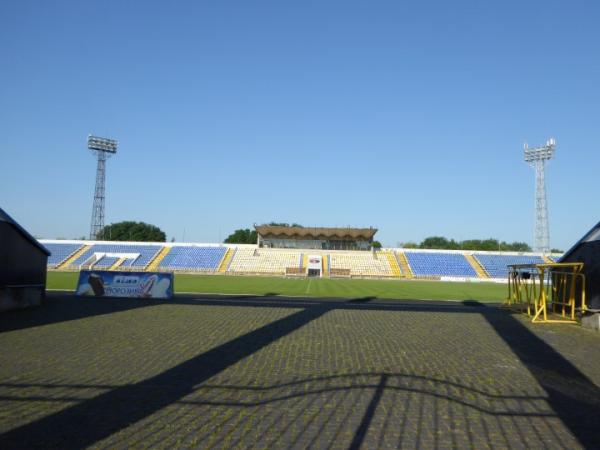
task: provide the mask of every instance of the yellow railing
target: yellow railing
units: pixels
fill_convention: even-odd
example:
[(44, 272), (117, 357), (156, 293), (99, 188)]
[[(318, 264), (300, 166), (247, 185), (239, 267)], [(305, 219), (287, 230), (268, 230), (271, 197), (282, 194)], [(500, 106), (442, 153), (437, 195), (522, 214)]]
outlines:
[(169, 253), (172, 247), (168, 247), (166, 246), (160, 250), (154, 258), (148, 265), (145, 270), (150, 271), (155, 271), (159, 268), (158, 267), (167, 254)]
[(406, 256), (405, 253), (401, 252), (397, 252), (398, 258), (402, 272), (403, 275), (407, 278), (413, 278), (414, 276), (409, 264)]
[(91, 247), (90, 245), (84, 245), (83, 247), (74, 253), (59, 265), (55, 268), (58, 270), (66, 269), (67, 268), (84, 253), (88, 251)]
[[(551, 263), (546, 264), (533, 264), (509, 265), (508, 288), (508, 296), (505, 305), (517, 305), (532, 318), (531, 321), (537, 323), (574, 323), (576, 310), (583, 312), (587, 309), (585, 293), (585, 276), (582, 272), (583, 263)], [(549, 314), (559, 315), (559, 319), (549, 318)]]
[(465, 257), (477, 274), (478, 278), (490, 278), (489, 275), (485, 269), (473, 254), (465, 254)]

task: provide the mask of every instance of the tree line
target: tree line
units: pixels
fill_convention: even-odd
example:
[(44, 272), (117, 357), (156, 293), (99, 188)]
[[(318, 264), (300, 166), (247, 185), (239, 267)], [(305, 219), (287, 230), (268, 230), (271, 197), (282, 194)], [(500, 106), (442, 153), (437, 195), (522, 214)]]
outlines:
[[(507, 242), (492, 238), (484, 239), (470, 239), (459, 241), (441, 236), (430, 236), (419, 243), (407, 242), (400, 244), (404, 248), (485, 251), (503, 251), (526, 252), (532, 251), (531, 247), (525, 242)], [(142, 222), (125, 221), (105, 226), (97, 236), (97, 240), (117, 241), (166, 242), (166, 234), (156, 226)], [(246, 228), (236, 230), (225, 239), (223, 243), (256, 244), (257, 240), (257, 232), (253, 229)], [(302, 225), (294, 223), (293, 224), (272, 222), (268, 226), (295, 227), (303, 227)], [(380, 248), (382, 244), (374, 240), (373, 247)], [(558, 249), (551, 249), (552, 253), (563, 253)]]
[(403, 248), (433, 249), (456, 250), (500, 251), (530, 252), (531, 248), (526, 242), (514, 242), (510, 243), (492, 238), (486, 239), (470, 239), (459, 241), (440, 236), (432, 236), (426, 238), (418, 244), (414, 242), (407, 242), (402, 244)]
[(142, 222), (126, 221), (106, 225), (98, 234), (96, 238), (98, 240), (111, 241), (125, 241), (148, 242), (166, 242), (166, 235), (161, 229), (156, 226)]

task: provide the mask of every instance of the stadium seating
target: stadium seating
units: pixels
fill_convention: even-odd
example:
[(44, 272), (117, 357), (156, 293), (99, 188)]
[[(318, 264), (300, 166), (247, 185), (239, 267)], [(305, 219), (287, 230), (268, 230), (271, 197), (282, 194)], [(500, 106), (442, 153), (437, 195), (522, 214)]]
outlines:
[(541, 264), (545, 262), (541, 256), (512, 255), (498, 254), (492, 254), (474, 253), (474, 257), (479, 261), (491, 278), (508, 278), (508, 270), (507, 265), (516, 264)]
[(339, 269), (350, 269), (350, 276), (356, 276), (379, 277), (393, 276), (393, 272), (388, 259), (384, 254), (377, 254), (376, 258), (372, 252), (355, 252), (351, 253), (332, 253), (330, 260), (330, 268), (334, 276)]
[(473, 268), (462, 253), (411, 252), (406, 252), (405, 254), (415, 277), (438, 277), (442, 276), (459, 277), (477, 277), (477, 274)]
[(161, 269), (195, 271), (216, 271), (227, 250), (227, 247), (208, 247), (186, 246), (174, 246), (161, 262), (158, 267)]
[(48, 249), (51, 254), (48, 258), (47, 264), (49, 268), (53, 268), (58, 266), (66, 260), (83, 246), (82, 244), (64, 243), (43, 243), (44, 247)]
[(117, 257), (109, 257), (105, 256), (103, 257), (102, 257), (92, 265), (92, 268), (103, 269), (107, 269), (109, 268), (119, 260), (119, 258)]
[[(85, 262), (87, 267), (109, 269), (119, 262), (118, 270), (149, 270), (149, 264), (154, 260), (153, 270), (168, 270), (198, 272), (209, 272), (246, 273), (283, 275), (289, 267), (290, 272), (305, 273), (303, 263), (307, 258), (306, 250), (296, 249), (272, 249), (241, 246), (232, 248), (225, 260), (228, 248), (221, 246), (181, 245), (167, 246), (160, 244), (145, 245), (133, 243), (98, 244), (87, 242), (76, 243), (41, 242), (51, 253), (48, 259), (48, 269), (61, 268), (79, 269)], [(481, 276), (498, 279), (507, 278), (507, 264), (535, 264), (550, 261), (550, 257), (484, 252), (471, 253), (413, 250), (397, 252), (399, 267), (393, 268), (394, 254), (382, 250), (376, 253), (363, 251), (324, 251), (314, 250), (314, 254), (320, 254), (323, 261), (323, 275), (362, 277), (408, 277), (412, 276), (424, 278), (455, 277), (478, 277), (476, 267), (485, 271)], [(95, 262), (92, 255), (104, 253), (131, 254), (140, 255), (122, 261), (117, 257), (104, 255)], [(155, 259), (161, 253), (161, 258)]]
[[(147, 245), (125, 244), (94, 244), (85, 252), (74, 261), (71, 266), (76, 268), (87, 261), (95, 253), (138, 253), (139, 257), (134, 260), (128, 260), (123, 263), (121, 267), (127, 267), (137, 269), (144, 269), (154, 257), (158, 253), (162, 247), (161, 245)], [(118, 258), (113, 261), (114, 264)], [(98, 267), (97, 264), (93, 267)]]
[(295, 251), (283, 251), (266, 249), (242, 248), (238, 248), (234, 255), (228, 270), (228, 272), (239, 273), (254, 273), (285, 274), (286, 267), (301, 267), (302, 261), (302, 253)]

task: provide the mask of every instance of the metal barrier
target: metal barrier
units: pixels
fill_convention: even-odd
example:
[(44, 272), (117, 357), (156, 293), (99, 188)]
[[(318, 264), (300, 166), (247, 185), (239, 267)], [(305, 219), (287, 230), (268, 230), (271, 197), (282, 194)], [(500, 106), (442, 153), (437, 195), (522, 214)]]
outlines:
[[(516, 305), (521, 307), (522, 312), (526, 312), (534, 323), (575, 323), (575, 313), (578, 309), (582, 314), (587, 308), (585, 301), (585, 276), (582, 272), (584, 263), (546, 263), (544, 264), (527, 264), (509, 265), (508, 288), (508, 297), (505, 304), (509, 306)], [(554, 315), (558, 314), (560, 318), (549, 318), (549, 314)]]

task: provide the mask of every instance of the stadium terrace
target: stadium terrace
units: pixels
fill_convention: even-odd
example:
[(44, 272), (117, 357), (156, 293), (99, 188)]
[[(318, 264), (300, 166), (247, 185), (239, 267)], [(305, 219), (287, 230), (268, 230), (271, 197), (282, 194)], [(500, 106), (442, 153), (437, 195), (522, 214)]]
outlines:
[[(171, 243), (160, 243), (42, 240), (41, 244), (51, 253), (48, 259), (48, 270), (78, 271), (83, 269), (131, 271), (155, 271), (231, 275), (312, 276), (327, 278), (425, 279), (448, 281), (507, 281), (509, 264), (537, 264), (553, 261), (557, 258), (533, 253), (433, 250), (390, 248), (368, 251), (307, 248), (271, 248), (261, 241), (263, 245)], [(341, 237), (338, 234), (325, 235), (321, 229), (306, 229), (299, 237)], [(367, 229), (362, 235), (354, 228), (356, 238), (374, 237), (376, 229)], [(286, 237), (299, 230), (289, 229), (287, 235), (280, 233), (281, 241), (288, 241)], [(312, 244), (320, 239), (308, 239)], [(352, 238), (349, 234), (341, 236)]]

